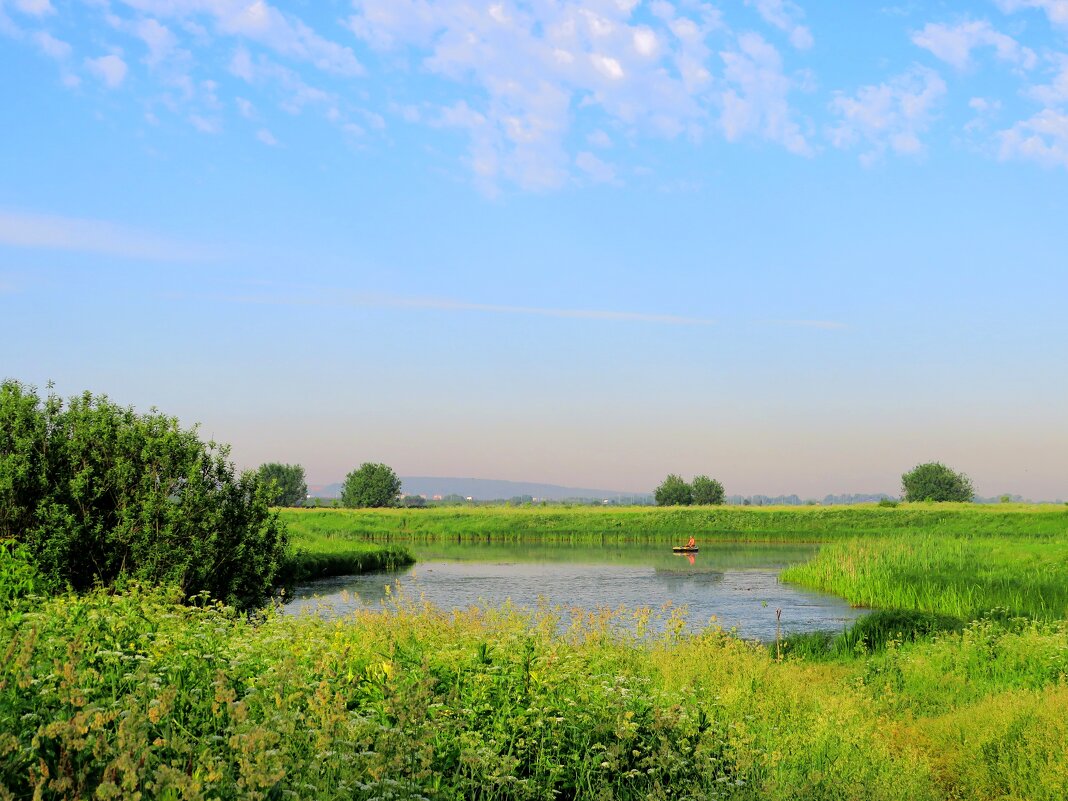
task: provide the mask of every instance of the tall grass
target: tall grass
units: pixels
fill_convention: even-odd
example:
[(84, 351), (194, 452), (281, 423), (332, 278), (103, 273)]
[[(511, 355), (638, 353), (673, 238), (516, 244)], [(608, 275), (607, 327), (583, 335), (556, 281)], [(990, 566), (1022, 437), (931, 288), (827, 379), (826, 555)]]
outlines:
[(1052, 621), (1068, 617), (1068, 540), (979, 535), (968, 537), (955, 537), (926, 533), (902, 537), (859, 538), (827, 544), (808, 562), (784, 569), (781, 579), (839, 595), (860, 606), (918, 610), (973, 619), (997, 609), (1010, 616), (1021, 616)]
[(383, 612), (361, 611), (339, 620), (266, 614), (252, 620), (217, 604), (179, 605), (167, 590), (134, 590), (23, 600), (25, 614), (0, 629), (0, 798), (319, 799), (423, 798), (450, 799), (618, 798), (855, 799), (1064, 798), (1068, 790), (1068, 696), (1064, 683), (1068, 634), (1062, 625), (1028, 624), (1007, 628), (986, 622), (916, 643), (893, 643), (877, 654), (844, 664), (817, 664), (785, 658), (712, 628), (694, 637), (671, 633), (643, 642), (622, 634), (610, 614), (587, 615), (560, 633), (558, 612), (472, 609), (451, 614), (401, 601)]
[(401, 539), (470, 541), (492, 540), (513, 542), (531, 540), (596, 543), (612, 541), (643, 540), (667, 541), (694, 534), (702, 540), (823, 542), (859, 536), (922, 533), (961, 536), (985, 535), (1016, 536), (1040, 540), (1068, 536), (1068, 508), (1063, 506), (1018, 504), (980, 505), (918, 503), (889, 508), (872, 505), (825, 507), (634, 507), (612, 508), (582, 507), (450, 507), (362, 510), (336, 509), (281, 510), (293, 536), (320, 535), (381, 540)]
[(292, 544), (275, 577), (275, 583), (287, 586), (296, 583), (334, 576), (358, 574), (378, 570), (391, 570), (414, 563), (414, 556), (403, 547), (321, 537), (302, 537)]

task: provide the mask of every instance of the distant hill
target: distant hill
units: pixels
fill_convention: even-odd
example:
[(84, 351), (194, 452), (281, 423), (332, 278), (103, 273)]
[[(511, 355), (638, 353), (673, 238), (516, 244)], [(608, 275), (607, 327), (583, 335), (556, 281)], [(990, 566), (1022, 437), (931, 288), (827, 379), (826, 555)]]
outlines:
[[(443, 496), (453, 494), (480, 500), (495, 500), (526, 496), (548, 500), (560, 500), (576, 498), (618, 499), (640, 497), (641, 493), (628, 493), (612, 490), (570, 487), (550, 484), (489, 479), (442, 477), (401, 477), (403, 494), (424, 495), (429, 499), (437, 495)], [(310, 487), (310, 494), (316, 497), (333, 498), (341, 496), (341, 482), (333, 484)]]

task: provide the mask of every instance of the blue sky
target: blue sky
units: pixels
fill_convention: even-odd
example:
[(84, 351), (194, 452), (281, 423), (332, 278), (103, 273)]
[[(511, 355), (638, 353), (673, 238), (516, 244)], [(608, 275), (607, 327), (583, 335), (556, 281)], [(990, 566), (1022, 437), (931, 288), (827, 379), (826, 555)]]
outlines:
[(406, 475), (467, 475), (648, 491), (669, 472), (717, 475), (732, 493), (896, 491), (903, 470), (936, 458), (972, 475), (980, 493), (1068, 498), (1068, 321), (1068, 0), (893, 4), (751, 0), (725, 2), (373, 0), (273, 3), (238, 0), (0, 0), (0, 374), (70, 394), (87, 388), (140, 408), (156, 406), (232, 445), (239, 466), (275, 460), (305, 464), (311, 482), (334, 482), (363, 460), (385, 461)]

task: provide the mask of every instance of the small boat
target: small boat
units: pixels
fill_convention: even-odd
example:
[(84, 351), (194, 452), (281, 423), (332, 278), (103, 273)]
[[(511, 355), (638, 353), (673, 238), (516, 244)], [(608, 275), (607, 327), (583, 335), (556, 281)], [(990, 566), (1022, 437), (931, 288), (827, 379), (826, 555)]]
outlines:
[(692, 547), (684, 546), (673, 546), (672, 550), (676, 553), (695, 553), (699, 551), (697, 546)]

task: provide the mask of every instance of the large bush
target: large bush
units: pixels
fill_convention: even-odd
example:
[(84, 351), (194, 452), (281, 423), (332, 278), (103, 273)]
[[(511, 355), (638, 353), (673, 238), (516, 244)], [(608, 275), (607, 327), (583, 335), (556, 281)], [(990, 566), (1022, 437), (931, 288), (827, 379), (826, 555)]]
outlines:
[(401, 480), (389, 466), (379, 463), (363, 463), (360, 467), (352, 471), (347, 475), (342, 489), (341, 498), (342, 505), (352, 508), (378, 508), (396, 506), (401, 487)]
[(207, 591), (212, 596), (246, 608), (264, 599), (287, 546), (286, 528), (269, 509), (270, 491), (251, 473), (236, 476), (225, 446), (200, 441), (196, 431), (181, 428), (177, 420), (154, 411), (144, 415), (88, 392), (65, 403), (53, 393), (42, 399), (34, 389), (13, 380), (0, 383), (0, 536), (24, 543), (45, 579), (80, 590), (124, 577), (177, 584), (187, 595)]
[(304, 468), (300, 465), (295, 465), (275, 463), (265, 463), (258, 468), (257, 475), (262, 483), (269, 485), (274, 482), (271, 498), (272, 506), (289, 507), (296, 507), (302, 505), (307, 498), (308, 490), (305, 478)]
[(693, 501), (693, 487), (676, 474), (669, 474), (665, 480), (653, 491), (656, 504), (660, 506), (683, 505), (691, 505)]
[(965, 474), (956, 472), (942, 463), (933, 462), (919, 465), (902, 475), (902, 489), (905, 501), (971, 502), (974, 497), (974, 490), (971, 481)]

